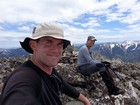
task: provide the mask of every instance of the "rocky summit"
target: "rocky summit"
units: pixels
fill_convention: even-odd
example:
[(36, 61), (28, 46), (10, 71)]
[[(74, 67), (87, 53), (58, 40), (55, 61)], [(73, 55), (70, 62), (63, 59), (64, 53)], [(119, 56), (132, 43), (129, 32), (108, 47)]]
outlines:
[[(132, 63), (126, 63), (118, 59), (109, 60), (105, 59), (111, 63), (112, 73), (114, 79), (117, 85), (118, 86), (126, 91), (124, 95), (120, 95), (114, 96), (115, 95), (110, 96), (108, 95), (107, 90), (103, 81), (102, 80), (102, 79), (98, 73), (93, 74), (88, 77), (84, 77), (84, 76), (77, 72), (76, 67), (76, 62), (75, 58), (68, 62), (66, 58), (68, 57), (65, 57), (65, 59), (61, 59), (56, 68), (61, 75), (66, 80), (78, 90), (82, 93), (90, 100), (91, 104), (92, 105), (139, 105), (140, 101), (140, 62)], [(0, 61), (0, 91), (1, 91), (5, 77), (11, 72), (15, 70), (15, 68), (29, 58), (30, 57), (20, 57), (18, 58), (1, 58)], [(79, 102), (63, 94), (61, 98), (64, 105), (81, 105), (79, 104), (75, 104), (73, 103)], [(97, 58), (101, 60), (104, 58)], [(72, 102), (72, 104), (69, 103)]]

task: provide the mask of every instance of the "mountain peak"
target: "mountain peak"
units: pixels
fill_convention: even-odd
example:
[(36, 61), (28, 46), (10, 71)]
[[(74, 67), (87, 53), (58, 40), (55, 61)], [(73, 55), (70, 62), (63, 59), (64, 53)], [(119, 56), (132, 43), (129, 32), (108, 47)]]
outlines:
[(140, 41), (129, 41), (127, 40), (123, 42), (115, 42), (102, 44), (99, 46), (94, 48), (94, 52), (95, 50), (101, 54), (106, 56), (112, 59), (113, 58), (117, 58), (115, 59), (119, 58), (126, 62), (133, 62), (140, 61), (140, 57), (139, 53), (140, 49)]

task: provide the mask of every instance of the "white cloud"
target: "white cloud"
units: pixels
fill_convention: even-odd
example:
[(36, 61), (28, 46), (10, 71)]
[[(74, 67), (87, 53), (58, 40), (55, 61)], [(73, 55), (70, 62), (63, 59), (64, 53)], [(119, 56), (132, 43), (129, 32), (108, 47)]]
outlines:
[(18, 30), (23, 31), (29, 32), (31, 30), (30, 27), (24, 26), (20, 27), (18, 27)]
[(62, 20), (66, 20), (74, 18), (81, 14), (86, 12), (93, 8), (94, 6), (94, 1), (92, 0), (58, 0), (28, 0), (24, 1), (14, 0), (1, 0), (0, 6), (0, 10), (3, 10), (3, 12), (0, 12), (0, 16), (2, 16), (4, 17), (1, 17), (0, 22), (14, 22), (33, 21), (37, 22), (48, 21), (56, 21), (60, 19)]
[(90, 19), (87, 23), (83, 24), (80, 24), (85, 27), (94, 28), (96, 26), (100, 26), (100, 22), (99, 24), (98, 21), (94, 18), (90, 18)]
[[(105, 15), (108, 19), (109, 17), (108, 21), (115, 20), (119, 20), (125, 22), (131, 23), (130, 20), (131, 18), (131, 21), (138, 21), (140, 17), (139, 18), (140, 4), (135, 2), (137, 1), (135, 0), (105, 0), (101, 2), (97, 2), (96, 0), (59, 0), (26, 0), (22, 1), (16, 0), (1, 0), (0, 6), (0, 10), (2, 10), (2, 12), (0, 12), (0, 16), (3, 16), (0, 18), (0, 22), (24, 22), (33, 21), (39, 23), (37, 22), (48, 21), (60, 21), (58, 20), (68, 21), (73, 19), (76, 18), (82, 14), (86, 13), (90, 13), (92, 12), (97, 15)], [(117, 9), (118, 9), (117, 13), (113, 13), (113, 11), (109, 10), (108, 11), (109, 7), (114, 6), (112, 5), (117, 5)], [(128, 16), (123, 18), (122, 12), (130, 12), (130, 16), (129, 14)], [(139, 16), (134, 18), (135, 14), (139, 15)]]
[(24, 38), (28, 36), (28, 37), (32, 35), (29, 33), (18, 32), (10, 31), (6, 32), (8, 31), (0, 31), (0, 48), (15, 48), (20, 47), (19, 41), (23, 41), (24, 39)]
[(0, 30), (3, 30), (4, 29), (1, 25), (0, 28)]
[[(138, 37), (140, 31), (139, 27), (140, 17), (139, 10), (140, 12), (140, 2), (137, 2), (137, 0), (100, 0), (100, 2), (97, 0), (23, 0), (25, 1), (17, 0), (1, 0), (0, 7), (1, 12), (0, 13), (1, 19), (0, 17), (0, 41), (5, 41), (8, 37), (12, 40), (14, 40), (14, 42), (19, 40), (23, 40), (23, 38), (27, 36), (31, 36), (32, 27), (37, 23), (43, 22), (46, 21), (56, 21), (60, 23), (63, 28), (65, 32), (66, 37), (71, 40), (75, 43), (84, 43), (88, 35), (94, 34), (98, 39), (99, 37), (99, 41), (107, 41), (111, 39), (111, 41), (125, 38), (126, 39), (132, 39), (133, 33), (135, 34), (135, 38)], [(117, 21), (120, 25), (121, 23), (125, 24), (124, 28), (120, 28), (116, 25), (115, 29), (108, 26), (114, 25), (110, 23), (115, 21), (117, 24)], [(12, 24), (17, 24), (16, 29), (18, 30), (17, 31), (13, 29), (9, 30), (6, 26), (5, 24), (11, 25)], [(31, 21), (30, 25), (27, 23)], [(4, 26), (2, 25), (1, 24), (4, 24)]]
[(9, 39), (8, 40), (12, 40), (17, 39), (20, 40), (18, 39), (23, 40), (25, 37), (30, 36), (31, 36), (30, 33), (19, 32), (9, 31), (0, 31), (0, 40), (6, 40), (8, 37)]

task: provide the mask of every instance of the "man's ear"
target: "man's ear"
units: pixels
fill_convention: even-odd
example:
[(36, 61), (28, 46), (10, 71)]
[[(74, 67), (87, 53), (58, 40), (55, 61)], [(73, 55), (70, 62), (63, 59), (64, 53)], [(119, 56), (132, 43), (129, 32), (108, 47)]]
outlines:
[(29, 43), (30, 47), (33, 51), (34, 52), (36, 48), (37, 42), (34, 40), (30, 40)]

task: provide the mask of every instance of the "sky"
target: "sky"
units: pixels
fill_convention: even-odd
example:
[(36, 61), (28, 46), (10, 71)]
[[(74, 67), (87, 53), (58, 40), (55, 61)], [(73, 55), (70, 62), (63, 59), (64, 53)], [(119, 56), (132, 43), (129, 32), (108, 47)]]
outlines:
[(129, 41), (133, 41), (140, 40), (140, 0), (0, 0), (0, 11), (1, 9), (0, 16), (0, 48), (15, 48), (20, 47), (19, 41), (23, 41), (25, 37), (31, 37), (31, 35), (33, 27), (34, 27), (40, 23), (45, 22), (55, 22), (55, 23), (60, 25), (63, 30), (64, 30), (65, 36), (68, 39), (74, 44), (78, 44), (85, 43), (87, 38), (87, 36), (92, 35), (96, 37), (98, 43), (107, 42), (119, 42), (129, 40)]

